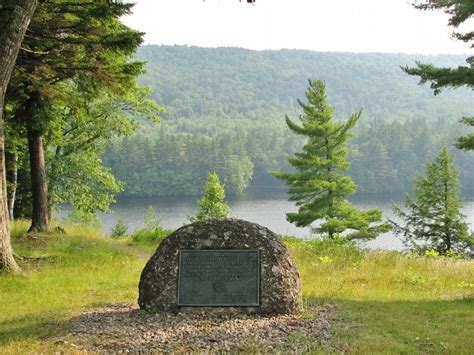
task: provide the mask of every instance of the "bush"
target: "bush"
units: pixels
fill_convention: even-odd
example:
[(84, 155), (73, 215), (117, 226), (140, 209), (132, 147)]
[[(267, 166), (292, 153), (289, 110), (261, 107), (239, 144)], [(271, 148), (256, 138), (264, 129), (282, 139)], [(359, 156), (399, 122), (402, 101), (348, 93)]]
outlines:
[(169, 235), (172, 231), (161, 228), (155, 228), (157, 229), (150, 230), (144, 229), (140, 229), (134, 232), (131, 236), (132, 242), (137, 243), (141, 243), (145, 244), (150, 243), (157, 244)]
[(131, 236), (132, 242), (136, 243), (151, 244), (156, 244), (160, 242), (172, 232), (167, 230), (162, 227), (158, 217), (155, 209), (150, 205), (144, 215), (144, 228), (136, 230)]
[(68, 216), (67, 221), (75, 225), (86, 225), (93, 228), (100, 229), (102, 222), (98, 215), (94, 212), (83, 211), (73, 207)]
[(122, 238), (126, 236), (128, 231), (128, 227), (122, 218), (119, 218), (116, 223), (112, 229), (111, 234), (111, 238), (116, 239)]
[(230, 209), (225, 200), (225, 194), (224, 185), (220, 183), (218, 175), (215, 173), (209, 173), (202, 197), (198, 201), (198, 212), (196, 216), (189, 219), (192, 222), (214, 219), (224, 219), (229, 217), (230, 213)]
[(147, 209), (144, 216), (144, 230), (151, 231), (162, 228), (156, 211), (153, 206), (150, 205)]

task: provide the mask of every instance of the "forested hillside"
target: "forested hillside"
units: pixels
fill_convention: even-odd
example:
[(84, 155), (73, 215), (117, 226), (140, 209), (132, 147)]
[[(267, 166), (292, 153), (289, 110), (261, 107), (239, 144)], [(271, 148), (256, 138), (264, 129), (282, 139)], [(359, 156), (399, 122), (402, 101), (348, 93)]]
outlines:
[[(286, 158), (302, 144), (302, 140), (289, 132), (284, 121), (285, 114), (295, 119), (299, 113), (298, 98), (303, 98), (308, 78), (326, 80), (329, 101), (336, 109), (335, 116), (342, 119), (359, 109), (363, 109), (363, 115), (356, 128), (350, 144), (351, 174), (359, 187), (359, 192), (397, 192), (410, 191), (413, 175), (423, 171), (425, 162), (433, 158), (443, 144), (464, 133), (465, 127), (457, 121), (474, 111), (473, 92), (462, 89), (446, 91), (435, 97), (429, 87), (418, 85), (416, 79), (405, 74), (400, 67), (413, 64), (417, 60), (451, 67), (463, 62), (465, 56), (415, 56), (400, 54), (375, 54), (323, 53), (297, 50), (257, 51), (235, 48), (210, 49), (179, 46), (144, 46), (139, 50), (138, 59), (147, 62), (147, 73), (140, 78), (141, 83), (153, 87), (155, 99), (167, 107), (161, 125), (146, 124), (136, 136), (113, 141), (104, 159), (117, 177), (125, 182), (125, 194), (139, 196), (180, 195), (199, 195), (209, 171), (216, 171), (224, 182), (228, 193), (242, 193), (249, 185), (260, 188), (282, 186), (268, 172), (288, 168)], [(474, 155), (451, 148), (461, 172), (461, 180), (465, 193), (473, 190)]]

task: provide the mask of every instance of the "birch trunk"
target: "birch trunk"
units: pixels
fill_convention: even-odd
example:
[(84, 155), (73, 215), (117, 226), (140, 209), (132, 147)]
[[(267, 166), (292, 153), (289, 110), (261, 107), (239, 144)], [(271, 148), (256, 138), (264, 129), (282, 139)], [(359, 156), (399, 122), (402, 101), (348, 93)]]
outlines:
[(7, 164), (7, 169), (8, 179), (10, 184), (7, 192), (9, 217), (10, 221), (14, 221), (14, 207), (16, 198), (16, 194), (18, 179), (18, 155), (15, 153), (7, 154), (6, 160)]

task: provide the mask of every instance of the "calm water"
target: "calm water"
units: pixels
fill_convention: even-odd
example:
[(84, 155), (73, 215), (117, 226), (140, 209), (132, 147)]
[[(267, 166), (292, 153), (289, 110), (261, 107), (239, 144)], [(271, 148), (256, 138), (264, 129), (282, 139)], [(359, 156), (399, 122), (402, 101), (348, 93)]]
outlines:
[[(163, 226), (170, 229), (175, 229), (188, 223), (188, 217), (196, 213), (196, 198), (162, 198), (144, 198), (120, 199), (112, 207), (110, 212), (100, 215), (103, 222), (103, 231), (108, 234), (118, 218), (122, 218), (126, 222), (130, 232), (143, 226), (143, 216), (149, 205), (153, 206), (156, 210)], [(264, 194), (248, 194), (235, 198), (230, 198), (228, 201), (232, 211), (232, 217), (248, 220), (262, 225), (281, 235), (291, 235), (301, 238), (313, 238), (309, 228), (298, 228), (286, 221), (285, 212), (297, 211), (295, 205), (287, 200), (286, 194), (273, 192)], [(391, 208), (391, 201), (401, 197), (379, 196), (359, 196), (352, 199), (353, 203), (360, 208), (382, 208), (385, 218), (394, 218)], [(379, 248), (399, 250), (403, 249), (402, 242), (389, 232), (380, 236), (375, 240), (362, 245), (371, 248)], [(474, 229), (474, 196), (466, 199), (463, 211), (472, 229)], [(65, 215), (66, 211), (60, 214)]]

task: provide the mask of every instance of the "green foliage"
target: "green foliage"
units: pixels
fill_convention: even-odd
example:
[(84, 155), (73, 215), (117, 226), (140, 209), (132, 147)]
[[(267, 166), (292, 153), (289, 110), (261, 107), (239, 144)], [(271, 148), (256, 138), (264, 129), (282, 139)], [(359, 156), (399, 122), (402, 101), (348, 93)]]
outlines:
[(70, 212), (66, 221), (74, 225), (82, 225), (87, 226), (91, 228), (95, 228), (99, 229), (102, 224), (100, 217), (94, 212), (87, 211), (73, 207)]
[(287, 213), (287, 220), (299, 226), (309, 226), (316, 221), (321, 222), (313, 229), (321, 235), (332, 239), (346, 232), (345, 236), (349, 239), (373, 239), (379, 234), (389, 230), (388, 224), (372, 224), (381, 221), (382, 216), (381, 211), (376, 209), (363, 211), (357, 210), (345, 197), (356, 192), (356, 185), (349, 176), (343, 175), (349, 164), (346, 158), (347, 153), (346, 144), (350, 137), (349, 132), (360, 118), (361, 112), (351, 115), (346, 122), (334, 122), (333, 117), (333, 109), (326, 100), (325, 85), (322, 81), (310, 81), (306, 94), (307, 104), (300, 102), (304, 112), (299, 118), (301, 126), (295, 123), (286, 116), (286, 123), (294, 133), (307, 137), (307, 141), (302, 152), (295, 153), (294, 157), (289, 159), (289, 163), (297, 170), (292, 173), (275, 173), (274, 175), (283, 180), (290, 186), (288, 191), (291, 201), (295, 201), (298, 208), (298, 213)]
[(237, 141), (233, 143), (234, 136), (222, 135), (219, 140), (204, 136), (194, 136), (187, 133), (176, 133), (171, 134), (162, 127), (154, 129), (147, 127), (134, 137), (113, 141), (104, 158), (117, 178), (126, 182), (125, 190), (128, 195), (148, 196), (167, 195), (199, 195), (206, 180), (208, 171), (216, 171), (223, 179), (229, 193), (241, 193), (247, 186), (253, 171), (253, 165), (248, 156), (241, 152), (241, 143)]
[[(124, 196), (199, 195), (206, 180), (208, 171), (216, 171), (225, 185), (226, 194), (239, 194), (248, 187), (258, 189), (264, 188), (283, 189), (284, 185), (270, 175), (267, 171), (290, 171), (286, 157), (302, 148), (303, 138), (290, 135), (282, 120), (269, 122), (241, 120), (237, 122), (222, 120), (203, 119), (193, 122), (181, 120), (165, 122), (158, 127), (144, 127), (134, 136), (114, 140), (104, 155), (104, 162), (117, 179), (124, 182)], [(358, 192), (369, 193), (398, 193), (411, 190), (413, 177), (422, 172), (421, 168), (436, 156), (441, 145), (450, 143), (465, 130), (454, 120), (441, 119), (434, 121), (411, 120), (404, 122), (369, 122), (361, 119), (353, 130), (354, 134), (348, 145), (350, 166), (348, 173), (358, 185)], [(465, 192), (472, 190), (472, 177), (474, 173), (474, 156), (455, 150), (453, 154), (460, 169), (460, 179)]]
[(160, 242), (169, 235), (172, 231), (163, 228), (160, 222), (156, 211), (153, 206), (149, 206), (146, 211), (144, 215), (144, 228), (139, 229), (132, 233), (131, 238), (132, 242), (138, 244), (151, 244), (155, 245)]
[[(210, 49), (178, 46), (143, 46), (138, 52), (137, 59), (148, 61), (147, 72), (140, 79), (141, 84), (153, 86), (153, 97), (168, 107), (159, 126), (144, 123), (136, 135), (114, 140), (104, 155), (104, 163), (120, 181), (124, 182), (124, 196), (199, 195), (207, 177), (207, 172), (215, 171), (225, 185), (226, 195), (239, 194), (247, 188), (254, 190), (271, 189), (285, 189), (284, 184), (270, 175), (268, 171), (291, 171), (286, 158), (302, 148), (303, 139), (289, 134), (285, 122), (280, 119), (283, 112), (294, 118), (298, 112), (296, 97), (302, 97), (309, 76), (326, 80), (329, 100), (335, 106), (335, 119), (347, 116), (358, 107), (364, 107), (364, 119), (357, 123), (348, 147), (351, 166), (348, 171), (358, 186), (358, 193), (399, 193), (411, 190), (413, 176), (420, 172), (426, 162), (435, 157), (441, 145), (454, 143), (456, 137), (465, 134), (465, 127), (457, 122), (458, 117), (469, 116), (474, 108), (471, 91), (463, 89), (448, 91), (437, 97), (433, 97), (429, 88), (417, 85), (415, 80), (400, 70), (400, 65), (414, 63), (416, 56), (397, 54), (369, 54), (323, 53), (294, 50), (268, 51), (253, 51), (235, 48)], [(460, 181), (466, 192), (473, 187), (471, 181), (474, 174), (474, 157), (457, 150), (454, 154), (460, 170)], [(456, 67), (463, 60), (463, 56), (429, 56), (428, 60), (439, 66)]]
[[(363, 192), (393, 193), (411, 191), (413, 178), (417, 175), (423, 173), (423, 168), (426, 163), (432, 160), (437, 156), (440, 146), (453, 143), (456, 137), (465, 132), (464, 128), (453, 120), (440, 119), (436, 121), (428, 121), (413, 120), (402, 123), (398, 122), (386, 122), (379, 124), (358, 124), (351, 140), (349, 158), (351, 165), (349, 172), (359, 186), (358, 191)], [(473, 187), (471, 182), (474, 175), (474, 155), (467, 154), (457, 150), (452, 153), (460, 169), (460, 180), (465, 192), (472, 191)]]
[[(431, 86), (435, 94), (439, 94), (442, 88), (449, 87), (456, 88), (462, 86), (466, 86), (470, 88), (474, 88), (474, 57), (471, 56), (466, 59), (468, 66), (459, 66), (456, 68), (444, 68), (429, 64), (423, 64), (417, 61), (417, 67), (413, 68), (405, 67), (404, 70), (409, 74), (421, 77), (421, 83), (431, 82)], [(457, 28), (472, 17), (474, 13), (474, 8), (471, 0), (418, 0), (414, 6), (421, 10), (442, 10), (450, 16), (449, 22), (449, 26)], [(474, 39), (474, 31), (465, 33), (453, 32), (453, 38), (468, 43)]]
[(229, 217), (230, 209), (225, 200), (225, 193), (223, 185), (220, 183), (218, 175), (215, 173), (209, 173), (202, 197), (198, 201), (198, 211), (195, 217), (190, 218), (191, 222), (213, 219), (223, 219)]
[(460, 189), (457, 172), (452, 158), (449, 154), (447, 147), (443, 147), (435, 161), (427, 165), (425, 178), (420, 176), (415, 179), (415, 200), (411, 199), (408, 195), (404, 195), (407, 212), (394, 204), (394, 213), (403, 220), (404, 225), (391, 221), (395, 233), (402, 236), (404, 243), (413, 250), (423, 254), (429, 250), (433, 250), (442, 255), (453, 255), (453, 253), (470, 254), (474, 245), (474, 235), (469, 234), (468, 225), (465, 220), (465, 216), (460, 211), (463, 203), (460, 197)]
[(160, 227), (161, 228), (156, 228), (151, 230), (143, 229), (139, 229), (131, 234), (131, 239), (134, 244), (151, 244), (155, 246), (173, 232)]
[(417, 68), (411, 68), (405, 67), (403, 68), (406, 73), (410, 75), (418, 76), (421, 78), (420, 83), (423, 84), (427, 82), (431, 82), (431, 87), (436, 95), (440, 93), (442, 88), (448, 87), (457, 88), (465, 85), (471, 88), (474, 88), (474, 57), (470, 57), (466, 60), (469, 66), (460, 66), (457, 68), (438, 68), (431, 64), (425, 64), (417, 62)]
[(156, 229), (161, 228), (161, 224), (158, 217), (157, 213), (154, 207), (150, 205), (147, 209), (144, 215), (144, 229), (147, 230), (152, 230)]
[[(29, 26), (29, 34), (23, 43), (7, 97), (9, 111), (7, 132), (15, 143), (9, 149), (14, 150), (25, 141), (25, 126), (31, 132), (42, 137), (48, 178), (49, 208), (53, 209), (68, 201), (76, 208), (90, 213), (97, 209), (105, 211), (113, 200), (113, 195), (122, 189), (121, 185), (103, 164), (101, 157), (108, 141), (114, 137), (131, 134), (137, 126), (133, 120), (138, 117), (155, 121), (161, 107), (148, 98), (151, 90), (137, 86), (135, 80), (143, 71), (144, 63), (130, 60), (142, 40), (143, 33), (131, 29), (121, 23), (119, 18), (130, 13), (134, 4), (89, 2), (79, 4), (56, 0), (41, 2)], [(21, 165), (20, 175), (28, 175), (28, 171)], [(26, 193), (22, 185), (19, 193)], [(24, 156), (28, 151), (20, 151)]]
[(118, 239), (123, 238), (127, 235), (128, 229), (128, 227), (124, 220), (121, 218), (119, 218), (116, 222), (112, 229), (110, 237), (113, 239)]
[[(469, 134), (458, 138), (456, 145), (457, 149), (468, 150), (474, 150), (474, 132), (473, 132)], [(462, 117), (461, 122), (469, 126), (474, 127), (474, 117)]]
[[(425, 64), (418, 62), (416, 68), (405, 67), (404, 71), (410, 75), (419, 76), (421, 84), (431, 81), (431, 87), (436, 95), (440, 93), (442, 88), (456, 88), (464, 86), (474, 90), (474, 56), (470, 56), (466, 58), (467, 66), (459, 66), (455, 68), (438, 67), (431, 64)], [(423, 10), (442, 10), (450, 16), (449, 25), (455, 28), (457, 28), (465, 22), (470, 20), (474, 14), (474, 7), (471, 0), (419, 0), (416, 4), (417, 8)], [(466, 150), (474, 150), (474, 133), (470, 133), (472, 134), (458, 138), (457, 147)], [(467, 43), (471, 42), (471, 48), (474, 47), (474, 30), (466, 33), (453, 32), (452, 36), (456, 39)], [(465, 118), (461, 121), (470, 126), (474, 126), (474, 118)]]
[[(192, 118), (197, 120), (217, 118), (220, 123), (244, 118), (254, 121), (276, 121), (283, 111), (291, 115), (298, 112), (299, 106), (295, 98), (304, 96), (308, 76), (320, 78), (327, 82), (329, 100), (334, 105), (338, 118), (349, 116), (356, 108), (363, 107), (365, 121), (403, 121), (411, 119), (427, 120), (468, 115), (473, 106), (471, 93), (467, 90), (446, 93), (441, 97), (432, 97), (428, 88), (416, 85), (416, 80), (400, 71), (400, 66), (413, 65), (419, 57), (415, 55), (369, 53), (328, 53), (300, 50), (256, 51), (238, 48), (204, 48), (181, 46), (166, 46), (148, 45), (141, 47), (137, 53), (137, 59), (147, 62), (147, 73), (140, 78), (140, 83), (153, 87), (153, 98), (168, 107), (163, 119)], [(426, 56), (435, 66), (456, 67), (465, 61), (463, 55)], [(207, 123), (200, 122), (203, 130)]]
[(102, 159), (102, 155), (110, 139), (121, 136), (131, 135), (137, 127), (134, 117), (142, 117), (152, 120), (156, 119), (156, 113), (161, 107), (147, 98), (150, 90), (134, 87), (119, 95), (115, 95), (106, 91), (96, 92), (97, 96), (93, 99), (76, 95), (73, 104), (69, 101), (63, 103), (61, 114), (48, 143), (56, 148), (47, 155), (50, 203), (53, 208), (57, 207), (66, 202), (70, 203), (80, 209), (93, 211), (97, 210), (106, 211), (114, 200), (114, 195), (122, 190), (122, 185), (104, 165)]

